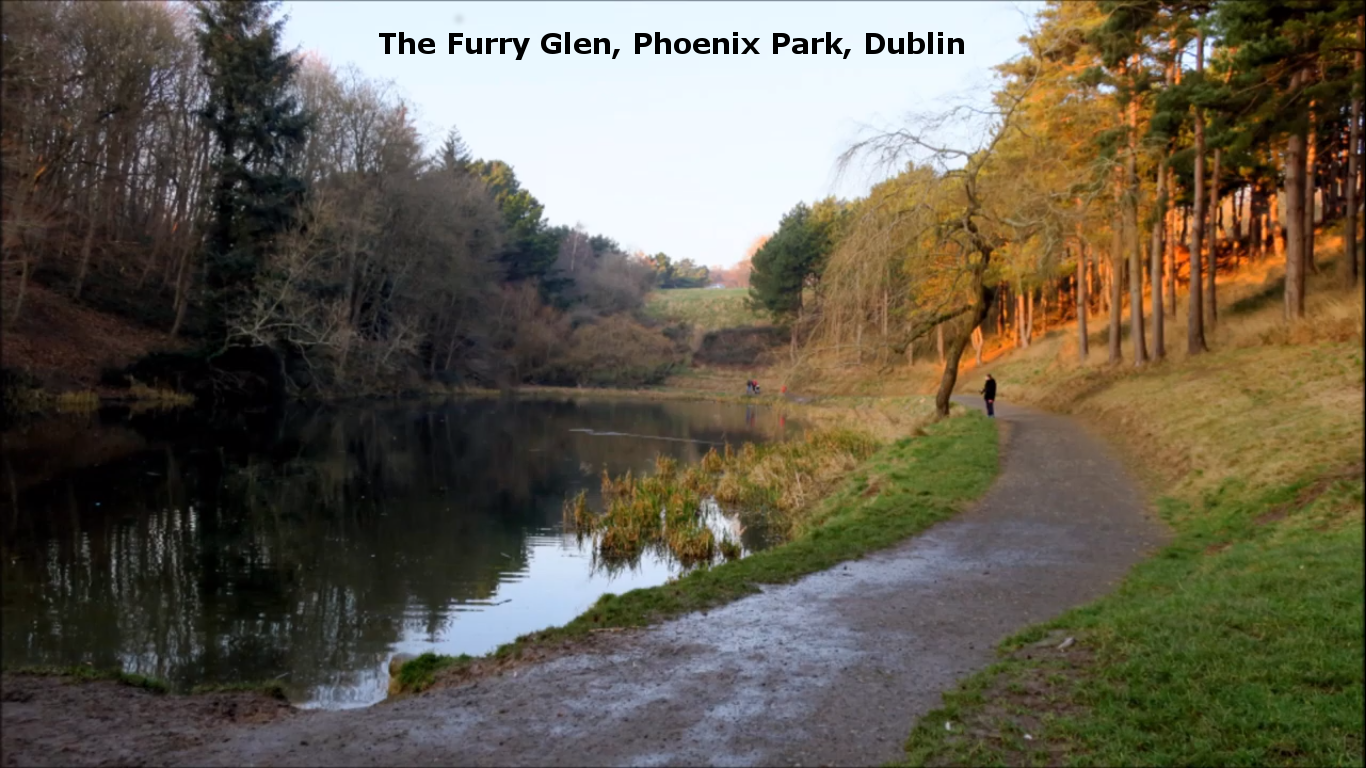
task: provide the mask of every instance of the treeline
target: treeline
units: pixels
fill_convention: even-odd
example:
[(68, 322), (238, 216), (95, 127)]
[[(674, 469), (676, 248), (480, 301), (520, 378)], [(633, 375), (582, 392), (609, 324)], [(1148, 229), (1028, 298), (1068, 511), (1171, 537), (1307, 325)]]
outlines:
[[(999, 84), (988, 109), (963, 107), (861, 141), (841, 159), (892, 162), (905, 169), (862, 199), (794, 209), (754, 260), (751, 297), (793, 329), (793, 350), (845, 350), (881, 363), (933, 343), (945, 368), (938, 404), (946, 412), (961, 355), (970, 343), (980, 349), (987, 334), (1007, 335), (1025, 347), (1039, 322), (1078, 318), (1080, 355), (1089, 355), (1084, 307), (1109, 314), (1108, 361), (1140, 364), (1164, 357), (1173, 342), (1199, 355), (1220, 315), (1219, 278), (1250, 260), (1275, 259), (1284, 264), (1284, 313), (1291, 323), (1305, 316), (1306, 274), (1324, 271), (1315, 243), (1315, 229), (1341, 228), (1346, 254), (1331, 269), (1344, 290), (1358, 285), (1361, 261), (1363, 16), (1360, 4), (1336, 0), (1265, 3), (1171, 0), (1052, 2), (1037, 16), (1023, 55), (999, 67)], [(1185, 316), (1185, 340), (1167, 339), (1166, 326), (1179, 310)], [(949, 130), (966, 128), (981, 140), (959, 147)]]
[(424, 378), (489, 386), (521, 383), (637, 385), (657, 381), (679, 362), (683, 348), (639, 312), (647, 291), (678, 281), (707, 281), (705, 267), (627, 254), (610, 238), (547, 223), (542, 206), (502, 160), (476, 160), (453, 129), (437, 152), (426, 152), (409, 110), (388, 85), (316, 58), (282, 51), (274, 3), (238, 1), (85, 3), (68, 1), (4, 3), (2, 123), (5, 323), (24, 317), (26, 293), (35, 282), (75, 300), (187, 339), (198, 352), (143, 361), (136, 373), (212, 393), (266, 389), (327, 394), (402, 389)]

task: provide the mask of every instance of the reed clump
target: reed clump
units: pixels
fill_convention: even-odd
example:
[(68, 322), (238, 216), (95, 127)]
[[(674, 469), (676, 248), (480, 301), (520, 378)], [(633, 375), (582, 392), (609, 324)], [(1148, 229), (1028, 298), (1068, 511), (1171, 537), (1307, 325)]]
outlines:
[(761, 445), (746, 443), (737, 450), (726, 444), (720, 452), (713, 448), (695, 464), (682, 468), (674, 458), (659, 456), (652, 474), (636, 475), (629, 472), (614, 478), (604, 471), (601, 481), (602, 512), (593, 513), (583, 492), (565, 502), (565, 524), (580, 536), (593, 536), (596, 555), (610, 562), (634, 559), (649, 549), (669, 554), (686, 566), (737, 559), (744, 553), (740, 542), (727, 533), (718, 534), (709, 523), (720, 513), (762, 517), (768, 529), (784, 541), (801, 531), (808, 509), (829, 492), (837, 481), (876, 451), (881, 442), (867, 433), (845, 429), (822, 429), (807, 432), (800, 439)]

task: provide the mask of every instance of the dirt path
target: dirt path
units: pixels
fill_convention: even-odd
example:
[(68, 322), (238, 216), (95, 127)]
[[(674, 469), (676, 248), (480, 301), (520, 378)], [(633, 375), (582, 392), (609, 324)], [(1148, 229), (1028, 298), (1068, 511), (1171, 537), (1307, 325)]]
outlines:
[[(994, 658), (993, 646), (1006, 635), (1103, 594), (1162, 539), (1161, 529), (1146, 517), (1136, 489), (1106, 449), (1069, 419), (1001, 405), (997, 409), (1005, 430), (1003, 474), (975, 508), (891, 549), (703, 614), (691, 615), (648, 630), (609, 636), (589, 651), (522, 668), (518, 672), (363, 710), (303, 713), (262, 725), (232, 723), (152, 747), (139, 758), (155, 764), (230, 765), (869, 765), (897, 759), (915, 718), (939, 704), (941, 691)], [(3, 704), (4, 743), (8, 753), (41, 700)], [(73, 759), (29, 737), (23, 763)], [(18, 719), (19, 706), (29, 706), (27, 722)]]

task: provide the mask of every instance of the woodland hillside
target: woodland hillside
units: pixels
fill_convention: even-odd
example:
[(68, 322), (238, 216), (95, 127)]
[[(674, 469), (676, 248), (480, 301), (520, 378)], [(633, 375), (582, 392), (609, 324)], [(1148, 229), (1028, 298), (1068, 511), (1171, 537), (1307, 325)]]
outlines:
[[(945, 412), (965, 350), (979, 362), (985, 348), (1028, 347), (1039, 334), (1074, 321), (1076, 359), (1142, 366), (1174, 354), (1197, 356), (1222, 343), (1216, 331), (1230, 307), (1222, 287), (1245, 271), (1276, 272), (1274, 292), (1288, 336), (1313, 337), (1315, 320), (1305, 318), (1311, 290), (1359, 296), (1361, 268), (1363, 21), (1360, 5), (1344, 2), (1052, 2), (1036, 17), (1024, 54), (998, 67), (998, 85), (989, 108), (962, 106), (941, 113), (913, 115), (904, 126), (866, 137), (845, 154), (846, 162), (876, 161), (894, 172), (862, 199), (797, 204), (753, 258), (750, 299), (789, 331), (792, 383), (826, 370), (868, 369), (885, 378), (903, 364), (930, 357), (943, 369), (938, 405)], [(1327, 260), (1322, 242), (1330, 237), (1344, 257)]]
[[(519, 181), (509, 162), (477, 159), (453, 127), (432, 152), (417, 129), (414, 113), (387, 82), (280, 47), (281, 20), (272, 2), (58, 2), (4, 3), (2, 147), (3, 151), (3, 283), (6, 380), (30, 386), (127, 386), (129, 376), (214, 397), (339, 394), (401, 390), (424, 381), (489, 386), (525, 383), (638, 385), (656, 381), (684, 358), (681, 332), (663, 327), (640, 311), (650, 289), (707, 285), (708, 269), (658, 254), (628, 254), (612, 238), (550, 223), (540, 202)], [(48, 321), (62, 317), (99, 315), (98, 325), (138, 343), (83, 343)]]

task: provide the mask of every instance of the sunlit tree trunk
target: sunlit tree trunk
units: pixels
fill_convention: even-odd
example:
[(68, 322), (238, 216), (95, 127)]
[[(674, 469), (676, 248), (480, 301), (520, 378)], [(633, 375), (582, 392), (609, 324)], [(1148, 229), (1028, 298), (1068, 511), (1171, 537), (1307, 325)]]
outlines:
[[(1303, 231), (1305, 220), (1304, 210), (1305, 136), (1299, 129), (1291, 132), (1287, 140), (1284, 162), (1285, 240), (1285, 256), (1286, 262), (1284, 295), (1286, 319), (1302, 318), (1304, 314), (1304, 247), (1306, 242)], [(1292, 76), (1291, 88), (1297, 87), (1301, 81), (1301, 73)]]
[(1207, 330), (1212, 333), (1216, 327), (1217, 317), (1216, 288), (1218, 263), (1219, 238), (1219, 220), (1222, 209), (1220, 195), (1220, 181), (1222, 149), (1217, 147), (1214, 152), (1214, 159), (1212, 171), (1210, 208), (1211, 212), (1207, 265), (1208, 269), (1205, 279), (1206, 293), (1204, 303), (1204, 315)]
[[(1315, 194), (1317, 183), (1317, 134), (1313, 111), (1314, 104), (1311, 100), (1308, 113), (1309, 129), (1305, 147), (1305, 162), (1303, 178), (1304, 190), (1303, 261), (1305, 273), (1318, 273), (1314, 250), (1314, 234), (1316, 209)], [(1308, 85), (1309, 75), (1305, 75), (1305, 85)]]
[[(1358, 177), (1361, 171), (1361, 155), (1360, 151), (1362, 112), (1362, 98), (1356, 95), (1351, 104), (1345, 197), (1344, 235), (1345, 251), (1338, 268), (1339, 282), (1348, 289), (1354, 288), (1359, 276), (1356, 254), (1357, 242), (1358, 206), (1361, 202), (1357, 196)], [(1366, 16), (1358, 17), (1358, 50), (1354, 58), (1358, 69), (1362, 69), (1364, 55), (1361, 48), (1366, 46)]]
[(1163, 304), (1163, 272), (1162, 265), (1165, 248), (1164, 240), (1168, 203), (1168, 192), (1165, 185), (1167, 177), (1167, 158), (1163, 157), (1156, 175), (1157, 190), (1156, 211), (1153, 217), (1153, 229), (1150, 250), (1150, 291), (1152, 298), (1151, 318), (1152, 322), (1152, 355), (1155, 360), (1165, 357), (1164, 327), (1165, 315)]
[[(1174, 237), (1170, 236), (1166, 238), (1165, 250), (1165, 261), (1164, 288), (1166, 295), (1163, 308), (1166, 315), (1174, 317), (1177, 311), (1176, 296), (1176, 254), (1178, 243), (1184, 241), (1184, 232)], [(1165, 188), (1169, 195), (1167, 213), (1168, 228), (1172, 235), (1176, 235), (1176, 221), (1185, 221), (1179, 210), (1171, 204), (1171, 195), (1175, 195), (1174, 171), (1169, 168), (1165, 182)]]
[[(1112, 218), (1112, 238), (1108, 274), (1109, 336), (1108, 363), (1115, 364), (1122, 362), (1121, 336), (1122, 332), (1122, 275), (1123, 253), (1123, 229), (1121, 217), (1117, 215)], [(1116, 202), (1122, 204), (1121, 180), (1116, 176)]]
[[(1190, 356), (1206, 351), (1203, 323), (1201, 265), (1203, 248), (1205, 213), (1204, 191), (1205, 181), (1205, 138), (1203, 109), (1196, 105), (1194, 123), (1195, 146), (1193, 191), (1194, 203), (1190, 227), (1190, 241), (1187, 351)], [(1196, 72), (1203, 72), (1205, 39), (1202, 31), (1197, 35)]]
[[(1126, 112), (1128, 127), (1128, 150), (1125, 161), (1126, 193), (1124, 197), (1124, 226), (1129, 258), (1130, 318), (1130, 329), (1134, 366), (1143, 366), (1147, 360), (1147, 354), (1143, 313), (1143, 250), (1138, 225), (1138, 205), (1139, 183), (1137, 172), (1137, 116), (1138, 104), (1136, 99), (1130, 99)], [(1131, 66), (1136, 66), (1137, 56)]]
[(1077, 261), (1078, 259), (1076, 287), (1077, 318), (1079, 349), (1079, 357), (1083, 361), (1087, 358), (1089, 350), (1087, 324), (1088, 302), (1087, 287), (1088, 277), (1085, 242), (1080, 237), (1080, 223), (1078, 226)]

